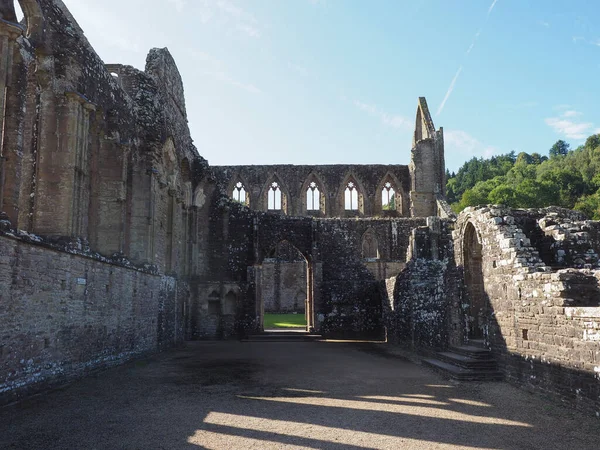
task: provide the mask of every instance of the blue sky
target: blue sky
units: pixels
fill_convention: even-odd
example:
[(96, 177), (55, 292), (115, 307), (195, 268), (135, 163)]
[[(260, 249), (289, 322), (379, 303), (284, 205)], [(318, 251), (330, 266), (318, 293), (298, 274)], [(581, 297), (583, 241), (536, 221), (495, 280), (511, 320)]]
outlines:
[(600, 29), (592, 24), (600, 14), (598, 1), (486, 0), (121, 0), (64, 0), (103, 60), (143, 67), (149, 47), (168, 47), (175, 58), (184, 82), (190, 129), (199, 152), (213, 164), (300, 164), (361, 163), (408, 164), (417, 97), (426, 96), (436, 127), (444, 127), (446, 142), (446, 165), (454, 171), (468, 158), (517, 151), (546, 153), (556, 139), (564, 139), (576, 148), (590, 134), (600, 131), (598, 78), (600, 74)]

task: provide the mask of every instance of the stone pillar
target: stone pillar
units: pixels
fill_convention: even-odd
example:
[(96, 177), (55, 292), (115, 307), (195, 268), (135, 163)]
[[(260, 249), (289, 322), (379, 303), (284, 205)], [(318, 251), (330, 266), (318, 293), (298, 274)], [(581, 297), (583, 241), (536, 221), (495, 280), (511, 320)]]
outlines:
[(309, 275), (310, 285), (310, 289), (306, 295), (310, 295), (310, 316), (307, 310), (307, 322), (310, 331), (318, 332), (320, 327), (320, 323), (317, 319), (318, 314), (322, 311), (320, 286), (322, 281), (322, 262), (311, 262), (310, 265), (311, 269)]
[(8, 90), (12, 83), (13, 58), (14, 46), (16, 39), (24, 32), (19, 24), (6, 21), (0, 18), (0, 211), (3, 210), (4, 189), (5, 151), (5, 125), (7, 113), (6, 107)]

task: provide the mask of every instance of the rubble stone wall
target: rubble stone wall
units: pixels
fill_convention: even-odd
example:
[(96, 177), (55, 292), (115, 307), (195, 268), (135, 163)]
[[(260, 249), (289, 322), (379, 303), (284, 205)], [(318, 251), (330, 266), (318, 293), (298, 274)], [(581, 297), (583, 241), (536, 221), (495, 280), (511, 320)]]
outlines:
[[(597, 269), (597, 223), (585, 221), (575, 213), (557, 208), (538, 210), (515, 210), (499, 207), (468, 208), (459, 216), (454, 233), (456, 264), (469, 271), (469, 261), (465, 259), (465, 234), (468, 227), (473, 225), (483, 249), (482, 256), (483, 293), (487, 304), (484, 339), (499, 360), (507, 378), (516, 383), (556, 394), (566, 401), (600, 413), (600, 290), (599, 283), (600, 273)], [(467, 287), (463, 306), (464, 326), (452, 331), (456, 340), (468, 340), (469, 326), (473, 321), (467, 312), (470, 300)], [(560, 263), (556, 267), (548, 266), (540, 256), (540, 250), (551, 257), (553, 262)], [(569, 263), (586, 268), (560, 268)]]

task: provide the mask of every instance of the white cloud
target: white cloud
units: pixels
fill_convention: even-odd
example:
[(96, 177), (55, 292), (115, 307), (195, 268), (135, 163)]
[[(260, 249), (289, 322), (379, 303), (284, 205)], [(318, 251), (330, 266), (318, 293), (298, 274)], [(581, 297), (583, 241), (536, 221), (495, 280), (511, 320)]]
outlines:
[(188, 55), (197, 61), (197, 68), (200, 74), (208, 76), (216, 80), (241, 89), (253, 94), (258, 94), (263, 92), (253, 84), (241, 81), (232, 75), (226, 68), (224, 62), (205, 52), (189, 49), (188, 50)]
[(396, 129), (412, 129), (412, 122), (408, 119), (403, 116), (399, 115), (393, 115), (381, 110), (376, 106), (371, 104), (367, 104), (356, 100), (355, 99), (354, 104), (357, 108), (371, 116), (379, 118), (379, 119), (383, 125)]
[(470, 157), (474, 156), (489, 157), (496, 153), (497, 149), (492, 146), (482, 144), (479, 140), (463, 130), (444, 130), (444, 143), (447, 150), (457, 152), (462, 155)]
[(538, 24), (544, 27), (548, 28), (550, 27), (550, 23), (546, 21), (542, 20), (540, 20), (539, 19)]
[(582, 140), (588, 137), (589, 135), (599, 131), (593, 129), (593, 124), (589, 122), (576, 122), (565, 118), (556, 117), (545, 119), (545, 123), (551, 127), (556, 133), (563, 135), (568, 138), (576, 140)]
[[(90, 0), (73, 1), (66, 2), (66, 6), (72, 15), (84, 31), (85, 35), (90, 41), (95, 50), (99, 52), (104, 47), (112, 47), (124, 52), (140, 53), (144, 52), (141, 37), (143, 30), (139, 23), (129, 22), (125, 19), (123, 15), (112, 9), (103, 7), (102, 5)], [(107, 32), (106, 27), (107, 22), (120, 31), (117, 33), (111, 32)]]
[(457, 71), (453, 79), (452, 80), (443, 100), (437, 110), (436, 115), (439, 115), (442, 111), (444, 107), (446, 102), (450, 96), (454, 88), (456, 82), (461, 72), (463, 67), (462, 68), (462, 64)]
[(553, 129), (557, 133), (573, 140), (581, 140), (586, 139), (589, 135), (598, 133), (600, 132), (600, 128), (595, 128), (593, 123), (589, 122), (578, 121), (576, 118), (584, 114), (580, 112), (572, 109), (567, 109), (570, 105), (559, 105), (553, 109), (563, 109), (564, 111), (557, 117), (546, 118), (545, 123)]
[(182, 12), (185, 7), (187, 3), (187, 0), (167, 0), (167, 2), (173, 4), (178, 12)]
[(251, 25), (245, 24), (241, 24), (237, 26), (237, 29), (243, 32), (249, 36), (250, 37), (260, 37), (261, 33), (259, 29)]
[[(214, 20), (220, 26), (225, 26), (243, 33), (249, 37), (256, 38), (261, 37), (261, 30), (257, 19), (250, 13), (231, 1), (227, 0), (204, 0), (199, 7), (200, 18), (203, 23), (207, 23)], [(181, 0), (168, 0), (171, 1), (183, 1)]]
[(288, 67), (291, 71), (296, 73), (303, 77), (306, 77), (310, 75), (310, 74), (309, 70), (305, 67), (301, 65), (295, 64), (291, 62), (288, 62)]

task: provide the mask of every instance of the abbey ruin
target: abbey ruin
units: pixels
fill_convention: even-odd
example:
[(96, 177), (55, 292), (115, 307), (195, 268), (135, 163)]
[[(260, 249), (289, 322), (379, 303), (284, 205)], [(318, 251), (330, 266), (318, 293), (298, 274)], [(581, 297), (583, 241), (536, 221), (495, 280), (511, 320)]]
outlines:
[(429, 356), (435, 366), (438, 351), (476, 341), (490, 349), (502, 378), (515, 384), (550, 394), (587, 411), (600, 415), (600, 223), (564, 209), (514, 210), (498, 206), (469, 208), (456, 217), (445, 202), (444, 130), (436, 130), (424, 98), (418, 98), (410, 165), (210, 166), (193, 145), (187, 123), (183, 83), (168, 49), (151, 49), (143, 71), (126, 65), (102, 62), (61, 0), (19, 0), (26, 19), (18, 23), (12, 1), (0, 1), (0, 308), (0, 401), (4, 403), (147, 353), (197, 339), (238, 339), (262, 331), (264, 310), (306, 313), (308, 329), (331, 338), (383, 339)]

